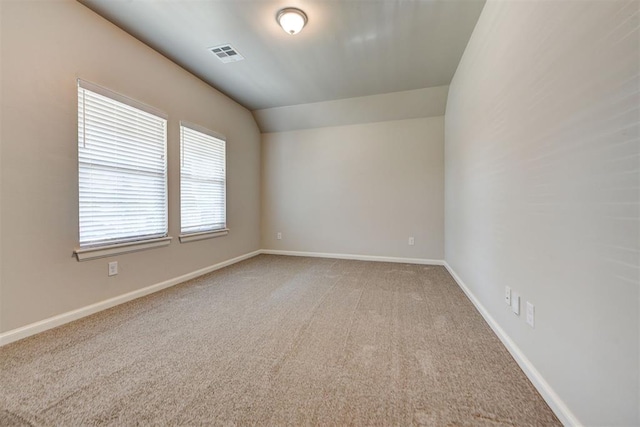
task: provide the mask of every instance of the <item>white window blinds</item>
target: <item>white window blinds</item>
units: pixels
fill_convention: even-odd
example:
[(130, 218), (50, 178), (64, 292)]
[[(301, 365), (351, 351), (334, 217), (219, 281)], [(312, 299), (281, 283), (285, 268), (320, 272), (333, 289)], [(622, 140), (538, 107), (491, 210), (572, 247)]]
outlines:
[(224, 137), (195, 125), (181, 122), (181, 233), (186, 234), (226, 229), (226, 143)]
[(84, 81), (78, 80), (78, 112), (79, 210), (80, 248), (135, 241), (167, 236), (168, 223), (167, 214), (166, 116), (147, 106)]

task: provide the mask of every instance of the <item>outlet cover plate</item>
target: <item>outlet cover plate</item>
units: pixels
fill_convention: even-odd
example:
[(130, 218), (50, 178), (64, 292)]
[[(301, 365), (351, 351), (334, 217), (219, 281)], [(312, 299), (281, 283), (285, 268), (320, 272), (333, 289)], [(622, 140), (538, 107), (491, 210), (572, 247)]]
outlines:
[(526, 303), (526, 320), (529, 325), (533, 328), (534, 328), (535, 320), (535, 308), (533, 304), (528, 301)]
[(108, 276), (113, 276), (118, 274), (118, 261), (108, 262)]

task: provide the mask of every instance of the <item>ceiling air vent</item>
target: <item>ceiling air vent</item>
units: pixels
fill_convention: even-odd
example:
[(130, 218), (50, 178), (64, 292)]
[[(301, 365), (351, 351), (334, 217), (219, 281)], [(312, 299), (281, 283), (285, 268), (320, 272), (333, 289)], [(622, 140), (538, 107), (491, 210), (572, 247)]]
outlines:
[(243, 60), (244, 58), (238, 51), (229, 44), (224, 44), (226, 45), (222, 45), (210, 48), (209, 49), (221, 62), (226, 63), (235, 62)]

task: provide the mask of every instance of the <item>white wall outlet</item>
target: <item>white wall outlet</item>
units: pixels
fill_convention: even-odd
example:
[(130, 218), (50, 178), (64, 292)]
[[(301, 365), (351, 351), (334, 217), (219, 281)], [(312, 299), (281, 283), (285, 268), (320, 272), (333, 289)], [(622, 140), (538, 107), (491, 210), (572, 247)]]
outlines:
[(507, 305), (511, 305), (511, 288), (507, 286), (505, 286), (505, 294), (504, 298), (505, 302)]
[(108, 262), (108, 276), (113, 276), (118, 274), (118, 261)]
[(533, 304), (528, 301), (526, 303), (526, 320), (529, 325), (533, 328), (534, 328), (535, 318), (535, 308)]
[(511, 296), (511, 309), (514, 314), (518, 316), (519, 316), (520, 312), (520, 297), (517, 293), (513, 292)]
[(281, 240), (282, 238), (282, 234), (281, 232), (277, 232), (277, 237), (276, 235), (277, 240)]
[(409, 237), (408, 240), (408, 245), (413, 246), (415, 244), (415, 240), (414, 237)]

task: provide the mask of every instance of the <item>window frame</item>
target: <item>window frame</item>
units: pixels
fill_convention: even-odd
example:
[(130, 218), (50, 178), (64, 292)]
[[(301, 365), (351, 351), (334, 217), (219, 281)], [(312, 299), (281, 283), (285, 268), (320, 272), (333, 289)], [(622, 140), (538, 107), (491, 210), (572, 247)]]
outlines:
[[(225, 135), (211, 130), (202, 126), (183, 120), (179, 122), (180, 140), (180, 170), (179, 174), (180, 178), (180, 228), (179, 241), (183, 243), (208, 239), (225, 236), (229, 234), (227, 211), (227, 139)], [(224, 179), (223, 183), (224, 193), (224, 226), (220, 228), (187, 232), (183, 231), (183, 181), (184, 149), (183, 128), (203, 134), (223, 142), (224, 146)]]
[[(80, 238), (81, 219), (80, 214), (80, 204), (78, 206), (78, 247), (73, 251), (79, 261), (105, 257), (152, 248), (170, 245), (172, 239), (169, 235), (168, 188), (168, 175), (169, 175), (167, 154), (168, 146), (168, 115), (162, 111), (133, 99), (98, 85), (81, 79), (77, 79), (77, 97), (80, 98), (81, 90), (86, 90), (114, 101), (155, 116), (164, 121), (164, 151), (163, 155), (164, 167), (164, 231), (151, 235), (133, 236), (93, 243), (89, 242), (81, 245)], [(80, 150), (84, 140), (84, 123), (80, 123), (81, 109), (85, 106), (78, 101), (77, 109), (78, 125), (77, 123), (78, 135), (77, 148)], [(80, 182), (81, 164), (80, 151), (78, 152), (77, 166), (78, 178), (78, 203), (80, 203)], [(83, 119), (85, 113), (83, 109), (82, 114)]]

